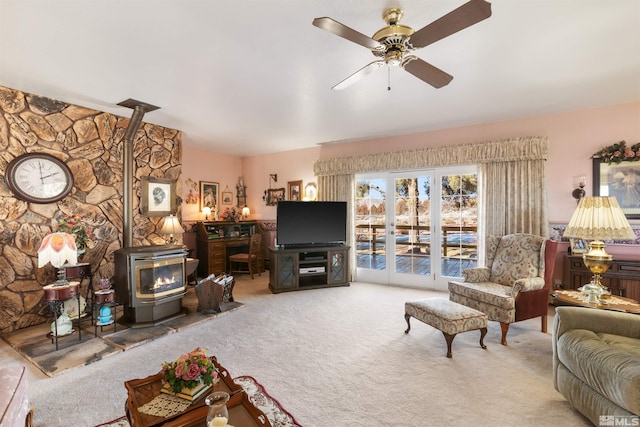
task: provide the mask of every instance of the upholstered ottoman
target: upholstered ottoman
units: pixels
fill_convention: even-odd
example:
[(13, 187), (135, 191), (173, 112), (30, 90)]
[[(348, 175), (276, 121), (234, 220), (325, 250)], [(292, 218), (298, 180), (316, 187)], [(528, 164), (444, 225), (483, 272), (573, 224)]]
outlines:
[(32, 414), (32, 410), (28, 398), (28, 386), (25, 367), (21, 366), (7, 366), (0, 369), (0, 427), (14, 427), (31, 426)]
[(434, 297), (413, 301), (405, 302), (405, 319), (408, 326), (404, 333), (407, 334), (410, 330), (410, 318), (413, 317), (441, 331), (443, 334), (447, 343), (447, 357), (451, 359), (452, 355), (451, 347), (453, 340), (458, 333), (479, 329), (481, 334), (480, 337), (480, 346), (486, 350), (483, 340), (487, 332), (487, 327), (488, 319), (487, 315), (479, 311), (451, 301), (445, 298)]

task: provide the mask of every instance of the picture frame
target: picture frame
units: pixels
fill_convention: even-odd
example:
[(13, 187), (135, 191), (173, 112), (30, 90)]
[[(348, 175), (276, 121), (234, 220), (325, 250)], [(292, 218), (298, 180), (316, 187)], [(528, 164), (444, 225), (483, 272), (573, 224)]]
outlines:
[(285, 188), (277, 188), (275, 189), (270, 189), (266, 190), (267, 194), (266, 195), (266, 205), (269, 206), (273, 206), (277, 205), (278, 201), (283, 200), (285, 200), (285, 192), (286, 192)]
[(224, 205), (232, 205), (233, 203), (233, 193), (230, 191), (223, 191), (222, 194), (222, 199), (221, 203)]
[(212, 212), (218, 208), (219, 204), (218, 197), (219, 199), (219, 183), (215, 182), (205, 181), (199, 181), (200, 205), (200, 211), (202, 211), (203, 207), (207, 207), (211, 208)]
[(582, 239), (576, 239), (572, 238), (571, 237), (570, 242), (571, 253), (574, 254), (586, 253), (589, 249), (589, 246), (586, 240)]
[(295, 181), (288, 181), (288, 200), (293, 201), (298, 201), (302, 200), (303, 196), (303, 180), (299, 180)]
[(141, 178), (141, 188), (140, 211), (143, 216), (167, 216), (176, 213), (176, 181), (168, 178), (158, 178), (149, 176)]
[(640, 161), (633, 162), (629, 161), (608, 164), (600, 158), (593, 158), (593, 196), (615, 196), (627, 219), (640, 219)]
[(304, 199), (302, 200), (309, 201), (317, 201), (317, 197), (318, 193), (317, 186), (315, 182), (310, 182), (303, 188), (305, 188), (304, 193)]

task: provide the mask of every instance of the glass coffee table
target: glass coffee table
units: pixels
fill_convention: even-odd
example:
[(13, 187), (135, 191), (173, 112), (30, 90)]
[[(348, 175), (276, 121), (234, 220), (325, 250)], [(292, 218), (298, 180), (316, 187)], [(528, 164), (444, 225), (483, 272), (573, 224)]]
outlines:
[(551, 295), (555, 304), (558, 305), (570, 305), (584, 307), (601, 309), (624, 312), (638, 314), (640, 314), (640, 303), (631, 299), (619, 296), (612, 295), (609, 299), (594, 303), (585, 302), (585, 296), (582, 292), (573, 290), (555, 290)]
[(125, 410), (128, 421), (132, 427), (144, 426), (181, 427), (206, 427), (206, 419), (209, 407), (205, 404), (205, 397), (213, 391), (226, 391), (231, 397), (227, 404), (229, 415), (229, 424), (235, 427), (271, 427), (271, 424), (265, 414), (253, 405), (240, 385), (236, 384), (227, 370), (218, 363), (215, 357), (210, 357), (217, 369), (218, 367), (220, 381), (199, 398), (191, 403), (188, 408), (181, 413), (168, 417), (163, 417), (146, 414), (137, 409), (151, 401), (160, 394), (162, 373), (155, 374), (146, 378), (126, 381), (125, 386), (128, 392)]

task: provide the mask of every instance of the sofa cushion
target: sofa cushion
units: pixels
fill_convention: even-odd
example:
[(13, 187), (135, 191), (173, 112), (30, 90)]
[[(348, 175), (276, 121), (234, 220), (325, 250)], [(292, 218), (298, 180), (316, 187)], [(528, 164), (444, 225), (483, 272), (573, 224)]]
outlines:
[(559, 337), (557, 349), (559, 360), (577, 377), (600, 394), (609, 398), (612, 402), (634, 414), (640, 415), (640, 339), (627, 337), (605, 333), (596, 333), (592, 331), (581, 329), (574, 329), (566, 332)]
[(475, 309), (487, 314), (489, 320), (505, 323), (511, 323), (515, 321), (515, 298), (511, 295), (511, 287), (500, 285), (496, 283), (488, 282), (471, 283), (463, 282), (449, 281), (448, 286), (450, 300), (455, 302)]

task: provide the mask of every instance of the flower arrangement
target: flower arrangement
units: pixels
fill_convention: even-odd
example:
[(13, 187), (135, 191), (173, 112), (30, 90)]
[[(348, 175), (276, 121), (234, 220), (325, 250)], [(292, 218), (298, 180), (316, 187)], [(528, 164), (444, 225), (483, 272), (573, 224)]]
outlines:
[(193, 389), (201, 383), (208, 386), (211, 385), (218, 376), (218, 372), (212, 361), (207, 357), (204, 349), (198, 347), (193, 350), (180, 356), (176, 361), (162, 363), (162, 370), (163, 375), (162, 384), (163, 387), (175, 393), (179, 393), (184, 389)]
[(224, 221), (236, 222), (240, 221), (240, 220), (242, 216), (241, 211), (239, 211), (234, 208), (228, 208), (221, 214), (220, 215), (220, 219)]
[(595, 153), (591, 158), (600, 158), (608, 164), (615, 163), (619, 163), (623, 161), (636, 161), (640, 160), (640, 143), (637, 143), (631, 146), (628, 146), (624, 140), (602, 149)]
[(82, 217), (76, 213), (70, 216), (61, 218), (58, 223), (58, 231), (75, 235), (76, 239), (75, 240), (76, 246), (78, 250), (84, 250), (88, 247), (91, 248), (94, 246), (93, 237), (93, 230), (85, 228), (82, 222)]

